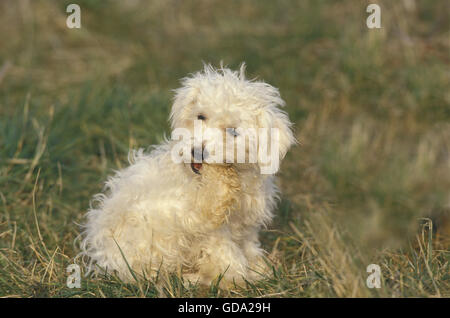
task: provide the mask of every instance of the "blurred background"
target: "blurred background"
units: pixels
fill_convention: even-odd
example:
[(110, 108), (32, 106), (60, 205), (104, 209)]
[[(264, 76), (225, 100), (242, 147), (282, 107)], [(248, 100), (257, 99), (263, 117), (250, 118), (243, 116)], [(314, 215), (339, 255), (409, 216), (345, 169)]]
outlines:
[[(37, 0), (2, 0), (0, 9), (0, 296), (81, 297), (124, 296), (185, 296), (359, 297), (450, 296), (449, 252), (450, 236), (450, 2), (417, 0), (381, 1), (287, 1), (209, 1), (77, 0), (81, 10), (81, 29), (68, 29), (66, 7), (75, 1)], [(79, 251), (73, 243), (92, 195), (99, 192), (107, 176), (127, 165), (128, 150), (161, 142), (170, 133), (167, 121), (174, 89), (179, 87), (179, 79), (202, 68), (203, 61), (218, 66), (222, 60), (231, 69), (246, 61), (248, 77), (262, 79), (279, 88), (300, 144), (292, 149), (282, 164), (279, 180), (283, 195), (274, 222), (262, 235), (264, 247), (276, 261), (273, 277), (231, 291), (183, 285), (179, 277), (170, 277), (159, 282), (140, 282), (135, 286), (126, 285), (116, 279), (83, 279), (82, 288), (73, 290), (66, 287), (66, 268)], [(372, 263), (380, 265), (382, 272), (382, 289), (368, 289), (366, 267)], [(381, 6), (381, 29), (370, 29), (366, 27), (367, 7), (372, 2)]]

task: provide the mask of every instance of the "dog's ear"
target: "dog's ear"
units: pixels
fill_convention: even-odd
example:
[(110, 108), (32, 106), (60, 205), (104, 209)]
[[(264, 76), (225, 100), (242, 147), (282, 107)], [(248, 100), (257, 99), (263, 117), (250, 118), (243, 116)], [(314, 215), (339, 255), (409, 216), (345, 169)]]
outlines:
[[(261, 99), (261, 103), (258, 109), (259, 115), (257, 116), (258, 120), (258, 126), (265, 129), (264, 137), (260, 134), (259, 138), (258, 163), (260, 169), (262, 173), (267, 173), (272, 174), (278, 171), (279, 165), (279, 161), (283, 159), (291, 146), (297, 143), (292, 130), (293, 125), (290, 121), (287, 113), (280, 108), (286, 104), (281, 97), (278, 89), (264, 82), (253, 82), (252, 84), (257, 92)], [(267, 149), (270, 154), (270, 158), (264, 157)]]
[[(289, 119), (287, 113), (280, 109), (278, 105), (271, 105), (262, 110), (260, 125), (268, 130), (269, 135), (270, 139), (268, 141), (271, 145), (275, 146), (278, 150), (278, 159), (282, 160), (288, 151), (290, 147), (297, 142), (292, 131), (292, 124)], [(276, 142), (276, 146), (272, 144)]]
[(287, 113), (279, 109), (277, 105), (272, 104), (263, 108), (260, 116), (259, 125), (265, 129), (259, 133), (258, 156), (258, 163), (261, 173), (266, 174), (273, 174), (277, 172), (279, 168), (279, 163), (284, 157), (291, 146), (297, 142), (292, 131), (292, 124), (289, 119)]
[(279, 159), (283, 159), (290, 147), (297, 142), (294, 136), (292, 129), (293, 124), (290, 121), (286, 112), (280, 108), (285, 106), (285, 101), (281, 98), (279, 90), (275, 87), (267, 83), (261, 82), (251, 82), (261, 99), (261, 104), (259, 110), (259, 127), (265, 128), (269, 130), (274, 129), (277, 131), (278, 138), (277, 145), (278, 145)]
[(186, 119), (189, 113), (189, 109), (191, 109), (195, 102), (197, 98), (197, 88), (190, 86), (189, 79), (185, 79), (182, 81), (183, 87), (174, 90), (175, 94), (169, 120), (170, 120), (171, 128), (173, 129), (180, 126), (182, 122)]
[(278, 130), (278, 134), (279, 146), (278, 145), (279, 152), (279, 156), (280, 160), (283, 159), (290, 147), (296, 143), (296, 140), (293, 134), (292, 125), (286, 112), (283, 111), (277, 107), (270, 107), (266, 112), (266, 114), (269, 118), (270, 128), (274, 128)]

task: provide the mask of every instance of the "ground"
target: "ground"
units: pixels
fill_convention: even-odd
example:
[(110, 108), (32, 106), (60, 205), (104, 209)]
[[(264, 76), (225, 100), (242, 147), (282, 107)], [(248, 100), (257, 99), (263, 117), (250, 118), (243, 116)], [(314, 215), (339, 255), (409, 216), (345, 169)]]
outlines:
[[(0, 297), (119, 297), (136, 296), (159, 297), (221, 296), (286, 297), (450, 297), (449, 251), (450, 241), (450, 115), (449, 66), (450, 62), (449, 1), (255, 1), (75, 1), (81, 6), (81, 30), (66, 27), (66, 6), (74, 1), (24, 0), (0, 2), (0, 283)], [(177, 275), (125, 284), (116, 278), (81, 278), (81, 288), (67, 288), (67, 269), (79, 251), (73, 243), (92, 195), (100, 191), (107, 176), (127, 165), (127, 150), (158, 143), (170, 132), (167, 121), (174, 89), (178, 87), (180, 78), (200, 69), (203, 61), (219, 65), (220, 61), (234, 69), (245, 60), (249, 77), (258, 77), (279, 88), (300, 143), (288, 153), (278, 176), (283, 195), (273, 224), (262, 233), (263, 245), (277, 261), (271, 275), (254, 284), (223, 290), (214, 285), (207, 287), (185, 285)], [(381, 4), (381, 29), (368, 29), (366, 7), (371, 2)], [(367, 288), (368, 264), (378, 264), (381, 270), (381, 288)]]

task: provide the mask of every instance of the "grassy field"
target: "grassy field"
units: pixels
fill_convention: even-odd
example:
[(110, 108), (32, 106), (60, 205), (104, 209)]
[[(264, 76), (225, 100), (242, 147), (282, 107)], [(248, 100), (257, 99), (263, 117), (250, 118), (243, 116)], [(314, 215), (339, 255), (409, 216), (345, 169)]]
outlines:
[[(66, 28), (66, 5), (76, 1), (36, 0), (4, 0), (0, 5), (0, 297), (199, 297), (450, 297), (450, 6), (447, 0), (437, 1), (268, 1), (110, 1), (80, 0), (82, 29)], [(290, 151), (278, 176), (283, 193), (275, 221), (262, 235), (264, 247), (277, 259), (272, 276), (253, 284), (228, 290), (185, 285), (176, 275), (125, 285), (116, 278), (83, 278), (81, 289), (68, 289), (66, 269), (78, 252), (73, 243), (92, 195), (100, 191), (105, 180), (114, 170), (126, 166), (128, 149), (159, 143), (170, 132), (167, 120), (174, 88), (178, 87), (180, 78), (200, 69), (203, 61), (217, 65), (222, 61), (233, 69), (245, 60), (249, 76), (261, 78), (279, 88), (301, 144)], [(382, 29), (366, 28), (366, 6), (371, 2), (380, 4)], [(372, 263), (382, 267), (381, 289), (366, 288), (367, 266)]]

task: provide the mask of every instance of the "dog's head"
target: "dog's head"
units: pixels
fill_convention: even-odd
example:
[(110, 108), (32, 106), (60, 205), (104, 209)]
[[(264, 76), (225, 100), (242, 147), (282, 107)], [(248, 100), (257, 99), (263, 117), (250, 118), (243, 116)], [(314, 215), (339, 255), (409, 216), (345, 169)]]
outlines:
[(231, 164), (256, 164), (262, 173), (275, 173), (278, 169), (278, 164), (295, 141), (288, 116), (280, 107), (284, 106), (284, 102), (281, 98), (278, 89), (264, 82), (246, 79), (244, 74), (245, 68), (244, 63), (238, 72), (223, 67), (216, 69), (209, 65), (205, 65), (204, 70), (183, 79), (181, 88), (177, 89), (170, 117), (173, 132), (172, 137), (177, 138), (181, 135), (190, 141), (190, 148), (189, 155), (184, 151), (184, 159), (188, 155), (192, 162), (191, 167), (195, 173), (201, 173), (202, 163)]

